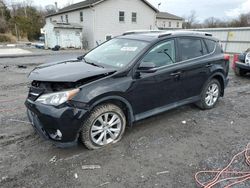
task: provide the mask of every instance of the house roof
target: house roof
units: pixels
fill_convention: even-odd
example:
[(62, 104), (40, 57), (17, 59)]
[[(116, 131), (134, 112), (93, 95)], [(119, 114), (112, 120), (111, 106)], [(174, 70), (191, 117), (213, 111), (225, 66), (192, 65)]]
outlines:
[(185, 20), (183, 18), (169, 13), (167, 12), (159, 12), (156, 17), (156, 18), (161, 19), (165, 19), (180, 20)]
[[(50, 14), (45, 17), (48, 17), (60, 14), (69, 12), (81, 9), (88, 8), (89, 8), (105, 1), (108, 1), (106, 0), (87, 0), (77, 3), (71, 5), (63, 8), (58, 11), (58, 12), (51, 14)], [(142, 1), (156, 12), (158, 12), (158, 9), (157, 9), (146, 0), (142, 0)]]
[(78, 24), (60, 22), (51, 22), (54, 26), (54, 28), (70, 29), (82, 29), (82, 26)]

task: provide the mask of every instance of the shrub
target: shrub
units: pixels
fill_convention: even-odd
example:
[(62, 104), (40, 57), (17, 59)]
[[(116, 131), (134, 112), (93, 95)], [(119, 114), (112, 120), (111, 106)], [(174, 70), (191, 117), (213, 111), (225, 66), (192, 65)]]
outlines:
[(5, 35), (1, 34), (0, 35), (0, 42), (11, 42), (11, 38)]

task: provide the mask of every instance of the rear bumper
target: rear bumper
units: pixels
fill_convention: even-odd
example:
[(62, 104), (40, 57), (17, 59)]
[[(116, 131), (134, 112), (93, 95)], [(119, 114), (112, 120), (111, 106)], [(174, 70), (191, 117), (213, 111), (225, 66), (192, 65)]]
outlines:
[(235, 66), (241, 69), (247, 70), (250, 71), (250, 65), (244, 64), (246, 63), (236, 62)]
[(36, 103), (27, 99), (25, 103), (27, 109), (27, 114), (29, 119), (37, 133), (42, 137), (46, 139), (52, 140), (56, 142), (63, 143), (68, 143), (77, 141), (80, 130), (82, 126), (88, 110), (79, 109), (65, 105), (61, 107), (57, 107), (46, 105)]

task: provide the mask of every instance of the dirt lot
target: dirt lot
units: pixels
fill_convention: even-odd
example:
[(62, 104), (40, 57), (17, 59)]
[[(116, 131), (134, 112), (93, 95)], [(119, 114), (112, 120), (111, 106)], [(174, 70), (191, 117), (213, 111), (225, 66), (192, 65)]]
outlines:
[[(217, 169), (225, 166), (234, 154), (244, 149), (250, 139), (250, 76), (243, 78), (239, 78), (230, 73), (230, 83), (223, 98), (215, 109), (208, 111), (201, 111), (191, 104), (162, 114), (137, 123), (133, 128), (128, 128), (122, 141), (112, 147), (90, 152), (80, 144), (74, 147), (62, 149), (38, 137), (27, 122), (26, 111), (23, 104), (27, 93), (27, 75), (37, 63), (43, 63), (60, 57), (45, 57), (6, 59), (0, 59), (0, 178), (0, 187), (102, 187), (124, 187), (128, 188), (141, 187), (191, 188), (197, 186), (194, 180), (194, 175), (197, 171), (207, 169)], [(100, 165), (99, 169), (89, 170), (83, 169), (84, 165)], [(29, 64), (26, 69), (17, 68), (17, 64)], [(250, 187), (250, 183), (237, 186), (244, 188)], [(237, 169), (241, 167), (240, 163), (236, 165)], [(4, 68), (5, 64), (10, 66)]]

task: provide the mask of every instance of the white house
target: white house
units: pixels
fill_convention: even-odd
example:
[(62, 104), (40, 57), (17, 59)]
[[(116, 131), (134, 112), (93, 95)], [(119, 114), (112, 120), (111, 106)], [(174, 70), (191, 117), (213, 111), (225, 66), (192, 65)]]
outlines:
[[(151, 30), (156, 29), (156, 15), (158, 10), (145, 0), (87, 0), (82, 2), (74, 4), (59, 10), (59, 11), (46, 17), (46, 24), (44, 28), (47, 47), (52, 48), (57, 43), (62, 46), (66, 46), (71, 45), (76, 39), (78, 35), (79, 38), (79, 27), (80, 25), (82, 30), (80, 33), (82, 47), (90, 49), (103, 42), (115, 36), (120, 35), (124, 32), (130, 30)], [(61, 45), (65, 40), (65, 32), (68, 40), (67, 45)], [(59, 28), (58, 25), (63, 26), (63, 28)], [(66, 24), (69, 27), (66, 29)]]
[(82, 37), (82, 26), (78, 24), (74, 24), (59, 22), (47, 22), (43, 29), (42, 29), (45, 36), (45, 46), (52, 48), (58, 45), (62, 48), (83, 48)]
[(177, 29), (182, 29), (182, 24), (183, 26), (184, 19), (178, 16), (165, 12), (158, 12), (156, 17), (157, 21), (157, 25), (158, 29), (162, 30)]

